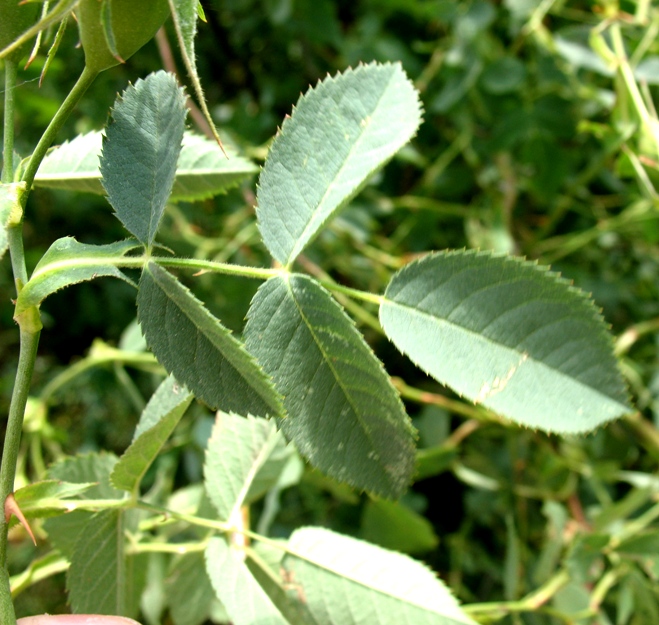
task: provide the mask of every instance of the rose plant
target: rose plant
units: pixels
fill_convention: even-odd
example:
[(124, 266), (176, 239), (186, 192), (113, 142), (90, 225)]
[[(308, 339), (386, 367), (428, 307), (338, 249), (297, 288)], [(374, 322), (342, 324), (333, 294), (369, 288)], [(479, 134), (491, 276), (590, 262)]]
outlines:
[[(159, 70), (128, 86), (117, 98), (105, 131), (83, 134), (48, 151), (63, 123), (98, 73), (122, 62), (148, 41), (170, 13), (195, 84), (193, 45), (198, 6), (196, 1), (145, 2), (135, 14), (133, 4), (119, 0), (60, 2), (32, 28), (26, 19), (5, 44), (5, 117), (11, 121), (19, 31), (36, 32), (75, 10), (86, 62), (84, 71), (28, 159), (13, 165), (13, 125), (5, 123), (0, 213), (0, 243), (9, 251), (16, 285), (14, 316), (20, 335), (20, 353), (3, 452), (0, 487), (6, 514), (0, 531), (0, 622), (16, 623), (7, 568), (7, 532), (13, 517), (38, 520), (56, 551), (42, 566), (66, 568), (69, 601), (76, 616), (37, 616), (17, 621), (22, 625), (119, 625), (138, 615), (152, 553), (175, 554), (172, 576), (180, 582), (168, 607), (176, 623), (194, 611), (199, 623), (216, 608), (232, 623), (377, 623), (428, 622), (452, 625), (475, 623), (480, 610), (460, 606), (447, 587), (421, 561), (321, 527), (299, 527), (284, 541), (250, 525), (248, 508), (299, 481), (303, 463), (380, 501), (399, 499), (424, 466), (415, 446), (416, 434), (396, 387), (349, 312), (370, 324), (424, 372), (473, 404), (481, 417), (564, 435), (588, 432), (633, 411), (607, 326), (591, 298), (549, 268), (515, 256), (463, 249), (428, 252), (396, 270), (382, 294), (342, 285), (321, 272), (308, 272), (305, 256), (337, 215), (416, 134), (422, 115), (418, 93), (398, 63), (364, 63), (324, 79), (303, 94), (273, 140), (257, 182), (256, 219), (261, 241), (272, 262), (265, 266), (180, 257), (158, 243), (166, 207), (213, 197), (251, 178), (258, 170), (248, 159), (186, 129), (186, 96), (173, 75)], [(40, 306), (52, 293), (106, 276), (123, 280), (136, 288), (136, 314), (143, 337), (112, 352), (111, 358), (158, 374), (160, 382), (141, 415), (130, 445), (120, 457), (107, 453), (76, 455), (53, 464), (42, 479), (17, 490), (13, 489), (22, 429), (42, 324)], [(55, 240), (28, 274), (21, 236), (31, 190), (37, 186), (105, 194), (128, 238), (100, 245), (65, 237)], [(203, 486), (169, 492), (147, 489), (144, 481), (186, 413), (197, 408), (214, 413), (203, 464)], [(231, 332), (189, 288), (191, 275), (213, 274), (220, 290), (227, 276), (259, 281), (241, 337)]]

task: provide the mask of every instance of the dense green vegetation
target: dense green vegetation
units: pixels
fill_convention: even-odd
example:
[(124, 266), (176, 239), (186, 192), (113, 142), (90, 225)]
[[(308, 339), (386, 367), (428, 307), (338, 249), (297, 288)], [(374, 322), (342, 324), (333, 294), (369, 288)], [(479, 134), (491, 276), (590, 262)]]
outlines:
[[(657, 468), (659, 457), (659, 385), (657, 352), (659, 323), (659, 121), (653, 104), (659, 79), (659, 10), (647, 2), (586, 2), (370, 0), (348, 3), (325, 0), (207, 0), (196, 40), (197, 67), (213, 119), (232, 158), (243, 159), (244, 176), (224, 194), (167, 204), (156, 242), (184, 258), (269, 268), (273, 261), (256, 225), (257, 167), (264, 164), (272, 139), (301, 94), (327, 76), (369, 62), (399, 62), (420, 95), (424, 119), (415, 135), (297, 258), (297, 269), (324, 282), (382, 295), (394, 274), (410, 261), (430, 251), (467, 248), (521, 256), (548, 266), (591, 295), (614, 335), (616, 353), (635, 411), (586, 435), (559, 436), (523, 427), (463, 398), (416, 368), (382, 333), (376, 304), (335, 294), (386, 367), (418, 432), (416, 474), (411, 488), (396, 502), (366, 494), (303, 464), (296, 456), (275, 447), (274, 476), (241, 512), (254, 531), (277, 540), (304, 526), (320, 526), (416, 557), (443, 578), (474, 621), (517, 624), (596, 623), (631, 625), (659, 622), (659, 514)], [(41, 307), (42, 333), (20, 447), (16, 488), (48, 477), (69, 482), (102, 480), (85, 497), (108, 500), (119, 495), (102, 481), (111, 472), (106, 451), (120, 456), (131, 443), (139, 416), (165, 374), (146, 350), (135, 324), (135, 288), (124, 281), (104, 277), (50, 294)], [(194, 625), (227, 621), (209, 582), (197, 544), (209, 538), (199, 526), (166, 522), (157, 515), (129, 520), (129, 535), (139, 541), (140, 595), (125, 602), (147, 624)], [(39, 543), (35, 548), (20, 525), (11, 530), (9, 556), (17, 616), (66, 611), (65, 578), (69, 559), (89, 557), (70, 541), (88, 520), (78, 512), (31, 521)], [(210, 519), (225, 504), (216, 490), (199, 504), (205, 457), (215, 413), (186, 396), (185, 413), (140, 484), (144, 500), (154, 505)], [(99, 194), (51, 188), (39, 179), (29, 199), (23, 230), (27, 267), (30, 273), (56, 239), (72, 236), (84, 244), (109, 245), (128, 236), (107, 200)], [(71, 18), (40, 88), (37, 82), (57, 28), (44, 32), (45, 46), (29, 67), (18, 72), (14, 126), (17, 155), (29, 155), (84, 66), (77, 29)], [(189, 84), (170, 22), (156, 38), (126, 62), (99, 74), (57, 136), (56, 144), (106, 127), (117, 93), (164, 66)], [(240, 335), (259, 283), (235, 276), (180, 271), (176, 274), (223, 324)], [(9, 304), (0, 307), (1, 413), (7, 414), (17, 365), (19, 336)], [(5, 304), (15, 295), (9, 258), (3, 258), (0, 275)], [(69, 455), (99, 452), (85, 469), (62, 460)], [(188, 126), (201, 133), (208, 128), (197, 108), (188, 116)], [(85, 582), (69, 578), (70, 600), (86, 606), (78, 591)], [(559, 415), (545, 414), (544, 430), (565, 430)], [(148, 288), (168, 284), (155, 265)], [(106, 510), (93, 521), (102, 529), (117, 513)], [(226, 544), (214, 537), (209, 545), (219, 559)], [(194, 601), (182, 578), (200, 590)], [(130, 280), (141, 280), (136, 269), (125, 270)], [(258, 339), (246, 342), (258, 358)], [(289, 623), (306, 616), (288, 613)], [(295, 595), (295, 580), (284, 589)], [(299, 534), (300, 549), (309, 535)]]

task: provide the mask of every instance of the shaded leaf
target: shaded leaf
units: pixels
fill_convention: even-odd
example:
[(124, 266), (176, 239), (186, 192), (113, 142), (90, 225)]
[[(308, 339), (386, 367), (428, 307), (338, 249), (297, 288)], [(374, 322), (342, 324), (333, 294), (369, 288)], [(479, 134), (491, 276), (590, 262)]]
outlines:
[(80, 243), (72, 237), (63, 237), (55, 241), (41, 258), (27, 283), (19, 294), (16, 305), (16, 315), (33, 306), (39, 306), (46, 297), (65, 287), (104, 276), (116, 277), (136, 286), (126, 275), (117, 268), (116, 263), (129, 252), (139, 247), (139, 243), (133, 239), (126, 240), (104, 245), (92, 245)]
[(291, 116), (285, 120), (273, 143), (259, 180), (257, 213), (259, 226), (265, 244), (274, 258), (284, 265), (290, 264), (310, 242), (333, 214), (358, 193), (370, 175), (385, 164), (415, 133), (421, 119), (418, 95), (399, 64), (380, 65), (373, 63), (324, 80), (300, 98)]
[(288, 623), (255, 579), (247, 567), (244, 560), (244, 553), (240, 550), (229, 546), (224, 539), (215, 537), (211, 539), (205, 552), (206, 560), (206, 567), (214, 589), (217, 596), (224, 606), (230, 618), (233, 625), (288, 625)]
[(127, 555), (125, 531), (127, 512), (118, 510), (103, 510), (91, 516), (78, 538), (67, 577), (67, 586), (70, 602), (74, 612), (78, 613), (111, 614), (126, 616), (136, 616), (139, 598), (141, 590), (138, 580), (142, 575), (135, 569), (142, 564), (137, 557)]
[(85, 454), (66, 458), (53, 465), (48, 469), (47, 478), (77, 484), (87, 484), (95, 481), (96, 485), (86, 491), (86, 498), (93, 499), (116, 499), (124, 497), (124, 493), (111, 486), (109, 477), (118, 459), (114, 454), (102, 452)]
[(386, 291), (380, 309), (380, 319), (387, 336), (418, 365), (440, 382), (446, 384), (462, 395), (521, 424), (552, 432), (573, 433), (588, 431), (629, 411), (624, 383), (618, 370), (611, 338), (599, 313), (585, 294), (545, 268), (513, 257), (496, 256), (487, 252), (453, 251), (432, 254), (408, 265), (394, 275)]
[(245, 330), (246, 345), (272, 377), (282, 396), (288, 417), (279, 423), (287, 437), (294, 441), (299, 451), (313, 465), (334, 478), (389, 497), (399, 496), (409, 484), (414, 466), (414, 440), (413, 430), (397, 393), (383, 368), (343, 310), (321, 286), (309, 277), (293, 274), (272, 278), (260, 287), (251, 305)]
[(151, 247), (157, 232), (166, 203), (171, 193), (183, 135), (186, 110), (184, 92), (178, 87), (175, 76), (160, 70), (128, 87), (117, 101), (112, 112), (112, 122), (107, 126), (100, 163), (102, 182), (117, 216), (128, 230), (144, 244)]
[(115, 466), (110, 477), (112, 485), (116, 488), (132, 492), (136, 492), (144, 475), (153, 462), (178, 423), (193, 399), (193, 394), (177, 383), (173, 376), (169, 376), (160, 385), (145, 408), (138, 424), (133, 442), (121, 457)]
[(366, 540), (386, 548), (411, 554), (425, 552), (435, 549), (439, 542), (438, 538), (431, 524), (426, 518), (399, 502), (369, 499), (363, 509), (362, 524), (362, 537)]
[(94, 486), (94, 482), (86, 483), (72, 483), (55, 480), (46, 480), (30, 484), (17, 490), (14, 494), (16, 501), (24, 515), (28, 518), (41, 517), (62, 513), (67, 510), (66, 500), (82, 494)]
[[(241, 507), (254, 498), (254, 493), (260, 496), (270, 486), (274, 485), (288, 458), (279, 453), (274, 457), (264, 481), (263, 472), (275, 452), (280, 452), (283, 446), (283, 438), (277, 430), (274, 421), (219, 412), (208, 445), (204, 467), (205, 483), (208, 496), (215, 506), (221, 519), (230, 521), (239, 517)], [(265, 480), (265, 490), (262, 485)]]
[[(208, 198), (225, 192), (256, 173), (258, 169), (252, 162), (228, 149), (230, 159), (226, 157), (217, 143), (197, 134), (186, 130), (177, 163), (175, 178), (169, 201), (194, 201)], [(78, 137), (51, 150), (41, 164), (34, 181), (35, 186), (101, 194), (105, 193), (101, 180), (99, 161), (102, 145), (102, 132), (92, 132)]]
[[(114, 454), (106, 453), (91, 453), (67, 458), (49, 467), (47, 474), (48, 479), (83, 485), (94, 483), (90, 488), (86, 488), (85, 495), (87, 499), (117, 499), (123, 497), (124, 493), (113, 488), (110, 483), (110, 475), (118, 459)], [(93, 515), (90, 511), (76, 510), (67, 514), (46, 519), (44, 527), (49, 536), (50, 542), (68, 558), (72, 558), (76, 546), (77, 540)]]
[(282, 562), (291, 583), (296, 587), (319, 625), (356, 625), (364, 623), (377, 623), (381, 625), (399, 625), (403, 623), (446, 625), (473, 624), (472, 620), (462, 611), (452, 594), (430, 569), (406, 556), (321, 528), (303, 528), (294, 532), (289, 541), (289, 551)]
[(205, 567), (204, 552), (192, 552), (175, 559), (170, 570), (166, 583), (166, 589), (171, 618), (175, 625), (201, 625), (208, 617), (215, 594)]
[(242, 345), (176, 278), (154, 263), (149, 263), (142, 274), (137, 299), (139, 321), (148, 344), (162, 365), (199, 398), (214, 409), (264, 416), (282, 414), (281, 401), (269, 380), (253, 358), (245, 350)]

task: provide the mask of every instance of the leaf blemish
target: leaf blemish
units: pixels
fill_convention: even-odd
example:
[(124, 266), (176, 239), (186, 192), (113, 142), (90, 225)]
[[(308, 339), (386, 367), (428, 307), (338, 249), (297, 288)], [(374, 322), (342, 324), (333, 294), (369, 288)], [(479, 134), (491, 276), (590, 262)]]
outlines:
[(492, 396), (501, 392), (505, 389), (509, 382), (522, 364), (528, 359), (528, 354), (524, 351), (518, 363), (514, 364), (503, 377), (496, 376), (492, 382), (484, 382), (480, 389), (478, 394), (474, 401), (475, 405), (481, 403)]

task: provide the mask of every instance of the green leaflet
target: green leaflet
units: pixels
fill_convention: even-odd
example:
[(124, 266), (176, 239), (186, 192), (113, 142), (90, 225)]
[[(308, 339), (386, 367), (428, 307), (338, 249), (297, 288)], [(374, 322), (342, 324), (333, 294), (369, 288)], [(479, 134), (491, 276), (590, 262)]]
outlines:
[(464, 613), (451, 593), (429, 568), (407, 556), (324, 529), (309, 527), (295, 531), (289, 541), (290, 552), (284, 557), (283, 566), (293, 580), (318, 625), (359, 625), (363, 623), (377, 623), (381, 625), (398, 625), (403, 622), (418, 625), (474, 625), (473, 621)]
[(116, 267), (115, 263), (140, 245), (137, 241), (130, 239), (105, 245), (90, 245), (77, 242), (73, 237), (64, 237), (55, 241), (42, 257), (34, 270), (30, 279), (19, 294), (16, 305), (16, 315), (33, 306), (39, 306), (46, 297), (65, 287), (102, 276), (116, 277), (136, 286), (129, 278)]
[(299, 99), (290, 118), (285, 120), (273, 143), (259, 180), (257, 217), (264, 242), (273, 257), (284, 265), (289, 265), (313, 239), (331, 216), (360, 191), (369, 176), (384, 165), (415, 133), (421, 119), (419, 96), (398, 63), (381, 65), (373, 63), (323, 80)]
[(254, 359), (220, 322), (172, 275), (154, 263), (148, 263), (143, 272), (139, 287), (137, 300), (139, 321), (148, 344), (162, 365), (199, 398), (213, 408), (260, 416), (281, 416), (283, 411), (281, 400), (270, 381)]
[(137, 81), (135, 86), (129, 86), (117, 101), (112, 112), (113, 122), (107, 126), (100, 163), (102, 182), (117, 216), (127, 229), (146, 246), (150, 247), (156, 235), (166, 203), (171, 193), (183, 135), (186, 111), (184, 95), (173, 75), (160, 71)]
[(195, 201), (205, 199), (223, 193), (258, 172), (258, 168), (246, 158), (239, 156), (232, 150), (227, 148), (228, 159), (224, 154), (217, 143), (199, 135), (191, 133), (186, 133), (183, 140), (183, 144), (177, 167), (175, 183), (170, 201)]
[(260, 419), (219, 412), (208, 444), (204, 469), (206, 490), (221, 518), (230, 521), (240, 514), (240, 508), (244, 505), (264, 494), (277, 480), (289, 458), (283, 437), (277, 430), (275, 423), (271, 420)]
[(369, 499), (363, 509), (361, 525), (361, 537), (367, 541), (394, 550), (411, 554), (428, 552), (436, 548), (439, 541), (431, 523), (423, 516), (414, 511), (402, 503), (376, 499)]
[(49, 516), (55, 514), (61, 514), (67, 510), (65, 500), (80, 495), (96, 485), (92, 482), (86, 483), (72, 483), (56, 480), (45, 480), (30, 484), (19, 489), (14, 493), (16, 501), (24, 515), (28, 518)]
[(172, 620), (175, 625), (200, 625), (207, 620), (215, 594), (206, 571), (203, 552), (194, 552), (182, 555), (173, 561), (166, 583), (166, 594)]
[(290, 625), (275, 606), (263, 589), (254, 578), (245, 563), (243, 551), (234, 547), (230, 547), (223, 538), (214, 537), (209, 542), (206, 552), (206, 568), (217, 596), (224, 606), (234, 625)]
[[(48, 469), (47, 476), (48, 480), (57, 480), (74, 484), (86, 485), (90, 483), (96, 483), (84, 491), (87, 499), (115, 499), (123, 497), (124, 493), (112, 487), (109, 477), (118, 459), (114, 454), (106, 453), (91, 453), (67, 458), (53, 465)], [(91, 512), (80, 510), (76, 510), (67, 514), (49, 518), (43, 523), (51, 544), (68, 558), (72, 558), (78, 538), (92, 516)]]
[[(195, 201), (208, 198), (225, 192), (257, 172), (258, 168), (248, 160), (227, 149), (230, 159), (226, 157), (217, 143), (193, 132), (186, 131), (183, 136), (183, 141), (177, 163), (174, 184), (168, 201)], [(35, 186), (101, 194), (105, 193), (101, 180), (99, 165), (103, 137), (101, 132), (93, 132), (77, 137), (51, 150), (42, 163), (38, 171), (34, 182)]]
[(399, 625), (404, 622), (419, 625), (461, 625), (474, 623), (461, 609), (452, 594), (430, 569), (406, 556), (322, 528), (303, 528), (294, 532), (289, 541), (289, 551), (282, 562), (284, 568), (300, 593), (318, 625), (360, 625), (364, 623), (377, 623), (381, 625)]
[(132, 443), (124, 453), (115, 466), (110, 477), (112, 485), (116, 488), (132, 492), (136, 492), (144, 475), (153, 462), (178, 423), (193, 399), (193, 395), (186, 388), (179, 385), (173, 377), (169, 376), (161, 384), (149, 401), (142, 414)]
[(104, 510), (91, 516), (78, 536), (67, 577), (67, 588), (71, 605), (75, 613), (88, 613), (118, 615), (135, 617), (138, 611), (140, 594), (144, 579), (145, 558), (127, 555), (125, 530), (126, 518), (136, 511)]
[(402, 404), (385, 371), (340, 305), (314, 280), (304, 275), (292, 274), (272, 278), (260, 287), (251, 305), (245, 330), (246, 345), (274, 380), (276, 387), (283, 397), (288, 417), (279, 423), (287, 437), (294, 441), (299, 451), (311, 464), (334, 478), (387, 497), (399, 497), (409, 484), (414, 468), (414, 433)]
[(470, 251), (454, 251), (431, 254), (408, 265), (394, 275), (385, 293), (380, 310), (380, 319), (387, 336), (418, 365), (435, 378), (476, 403), (480, 403), (521, 424), (552, 432), (575, 433), (588, 431), (629, 411), (624, 383), (618, 369), (607, 328), (592, 302), (580, 291), (570, 286), (567, 281), (537, 265), (520, 259)]

